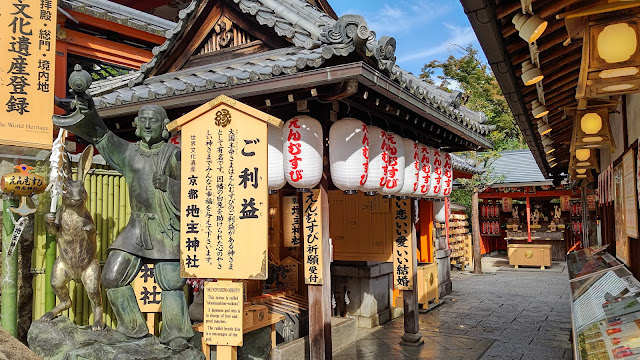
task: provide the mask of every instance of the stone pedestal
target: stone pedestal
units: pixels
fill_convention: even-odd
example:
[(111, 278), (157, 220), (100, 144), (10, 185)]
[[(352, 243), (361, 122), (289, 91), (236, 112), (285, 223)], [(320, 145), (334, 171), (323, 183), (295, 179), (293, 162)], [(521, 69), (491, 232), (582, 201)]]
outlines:
[[(356, 319), (358, 327), (372, 328), (392, 320), (392, 313), (391, 309), (393, 292), (392, 288), (392, 276), (393, 264), (376, 262), (355, 262), (335, 261), (331, 267), (333, 289), (339, 314), (345, 308), (348, 315)], [(350, 301), (349, 305), (344, 303), (344, 294), (346, 290)]]

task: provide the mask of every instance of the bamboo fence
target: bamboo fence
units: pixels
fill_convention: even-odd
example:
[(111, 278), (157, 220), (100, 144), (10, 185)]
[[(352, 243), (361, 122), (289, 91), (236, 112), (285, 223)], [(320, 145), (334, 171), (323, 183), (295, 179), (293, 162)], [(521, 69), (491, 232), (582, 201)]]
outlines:
[[(128, 194), (128, 188), (123, 176), (117, 172), (98, 165), (93, 168), (85, 179), (85, 185), (88, 195), (87, 206), (96, 224), (97, 258), (102, 267), (107, 258), (107, 249), (127, 223), (130, 215), (130, 208)], [(44, 216), (48, 208), (43, 208), (35, 214), (34, 229), (34, 236), (35, 242), (32, 257), (33, 271), (35, 275), (33, 279), (33, 319), (38, 319), (53, 307), (59, 301), (50, 290), (50, 276), (52, 263), (56, 256), (55, 240), (49, 235), (49, 242), (44, 220)], [(69, 291), (72, 301), (72, 307), (62, 313), (78, 325), (87, 325), (93, 323), (93, 316), (90, 302), (81, 283), (70, 281), (69, 286)], [(115, 317), (102, 287), (104, 319), (106, 326), (116, 327)]]

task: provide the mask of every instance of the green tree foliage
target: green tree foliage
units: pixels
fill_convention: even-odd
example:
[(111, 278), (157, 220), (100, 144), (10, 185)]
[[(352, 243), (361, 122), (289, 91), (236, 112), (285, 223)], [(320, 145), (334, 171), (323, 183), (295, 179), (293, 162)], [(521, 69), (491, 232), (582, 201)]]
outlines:
[[(435, 85), (434, 75), (440, 81), (439, 87), (445, 91), (460, 90), (468, 96), (468, 100), (465, 106), (474, 111), (482, 111), (487, 116), (489, 124), (496, 125), (496, 129), (487, 136), (494, 144), (496, 151), (525, 148), (526, 144), (497, 82), (489, 67), (478, 58), (478, 52), (471, 44), (466, 47), (457, 46), (457, 54), (451, 54), (446, 61), (440, 61), (434, 60), (424, 65), (420, 77), (425, 81)], [(435, 75), (437, 71), (441, 71), (442, 75)]]

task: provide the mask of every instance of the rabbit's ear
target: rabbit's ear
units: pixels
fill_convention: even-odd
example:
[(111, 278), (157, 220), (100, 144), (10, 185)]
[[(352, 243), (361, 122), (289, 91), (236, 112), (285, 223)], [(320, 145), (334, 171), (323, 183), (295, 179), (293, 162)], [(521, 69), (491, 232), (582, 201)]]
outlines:
[(73, 180), (72, 175), (72, 163), (68, 152), (65, 150), (63, 154), (63, 161), (65, 166), (66, 164), (65, 175), (64, 173), (65, 178), (69, 180)]
[(82, 153), (79, 160), (78, 165), (78, 180), (84, 180), (91, 166), (94, 152), (94, 147), (90, 144)]

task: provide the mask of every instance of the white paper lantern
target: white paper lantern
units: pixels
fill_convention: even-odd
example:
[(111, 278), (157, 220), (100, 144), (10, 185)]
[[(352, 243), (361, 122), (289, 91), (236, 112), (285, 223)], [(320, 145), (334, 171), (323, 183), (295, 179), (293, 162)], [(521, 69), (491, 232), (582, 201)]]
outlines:
[(419, 144), (409, 139), (403, 139), (403, 146), (405, 158), (404, 177), (403, 185), (397, 195), (402, 196), (413, 196), (414, 191), (418, 189), (418, 179), (420, 167), (419, 152)]
[(283, 210), (283, 238), (285, 247), (299, 247), (301, 242), (301, 233), (300, 228), (301, 224), (300, 217), (300, 208), (298, 198), (297, 196), (282, 196)]
[(443, 176), (444, 152), (434, 148), (430, 148), (430, 154), (429, 154), (431, 165), (430, 186), (429, 190), (425, 195), (425, 197), (434, 198), (439, 197), (442, 192), (443, 182), (444, 184)]
[(430, 148), (423, 144), (419, 144), (419, 149), (420, 171), (418, 177), (418, 186), (413, 195), (419, 197), (423, 197), (429, 192), (430, 186), (430, 177), (431, 167), (430, 154), (434, 149)]
[(336, 187), (348, 193), (354, 193), (366, 183), (367, 179), (369, 160), (369, 138), (367, 126), (362, 122), (356, 119), (350, 118), (345, 118), (336, 122), (331, 126), (329, 136), (329, 149), (331, 180)]
[(323, 166), (322, 156), (323, 150), (323, 133), (321, 125), (319, 121), (309, 116), (301, 115), (288, 120), (285, 124), (283, 130), (283, 136), (284, 172), (285, 178), (289, 184), (298, 189), (309, 189), (314, 187), (321, 181)]
[(445, 223), (447, 218), (445, 202), (444, 200), (437, 200), (433, 202), (434, 221), (441, 223)]
[(376, 192), (380, 192), (386, 184), (387, 177), (388, 155), (388, 151), (387, 136), (386, 132), (378, 127), (372, 126), (368, 126), (369, 150), (369, 162), (368, 166), (367, 179), (365, 183), (360, 189), (368, 193), (368, 195), (375, 195)]
[(450, 196), (452, 189), (453, 176), (452, 161), (451, 156), (449, 153), (441, 151), (441, 154), (443, 158), (442, 164), (443, 168), (442, 173), (442, 189), (441, 193), (439, 197), (444, 198)]
[(386, 133), (387, 139), (387, 152), (388, 156), (386, 178), (386, 183), (380, 192), (385, 195), (394, 195), (398, 193), (404, 184), (405, 168), (405, 156), (403, 139), (396, 134), (389, 132)]
[(282, 188), (286, 183), (284, 174), (283, 137), (283, 131), (279, 128), (268, 124), (268, 187), (269, 191), (276, 191)]

